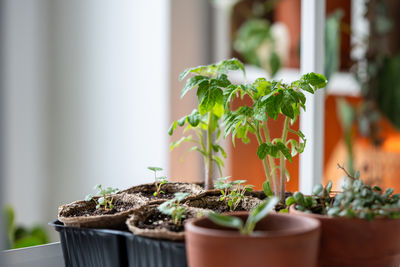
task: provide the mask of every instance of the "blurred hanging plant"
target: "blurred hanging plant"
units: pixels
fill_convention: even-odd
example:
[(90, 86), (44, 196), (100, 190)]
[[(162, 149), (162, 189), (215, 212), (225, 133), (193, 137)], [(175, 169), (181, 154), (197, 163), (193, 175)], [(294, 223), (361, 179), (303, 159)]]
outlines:
[(264, 19), (253, 18), (248, 20), (239, 28), (236, 39), (234, 42), (234, 48), (244, 57), (247, 62), (256, 66), (261, 67), (267, 71), (271, 78), (274, 77), (281, 67), (282, 61), (276, 49), (276, 40), (272, 33), (271, 28), (272, 26), (270, 22)]
[(19, 225), (16, 225), (15, 220), (15, 216), (13, 208), (10, 206), (6, 206), (4, 212), (4, 216), (6, 223), (8, 238), (9, 249), (13, 249), (27, 247), (45, 244), (48, 243), (48, 237), (44, 227), (40, 226), (35, 226), (31, 228), (27, 228)]

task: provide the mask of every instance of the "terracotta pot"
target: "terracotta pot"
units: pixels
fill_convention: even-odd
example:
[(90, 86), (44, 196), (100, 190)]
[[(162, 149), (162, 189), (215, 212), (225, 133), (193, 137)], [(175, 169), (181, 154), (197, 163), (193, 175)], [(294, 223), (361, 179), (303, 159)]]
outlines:
[[(185, 226), (186, 236), (186, 248), (189, 267), (219, 267), (224, 266), (237, 267), (250, 266), (254, 267), (263, 266), (268, 266), (281, 267), (285, 266), (309, 267), (316, 266), (317, 261), (320, 226), (318, 220), (313, 219), (300, 216), (292, 216), (285, 214), (271, 214), (258, 223), (252, 236), (241, 235), (238, 231), (216, 225), (206, 217), (189, 221)], [(248, 213), (244, 212), (229, 213), (245, 221)]]
[(361, 267), (389, 267), (394, 266), (398, 267), (400, 263), (400, 219), (395, 219), (377, 218), (372, 221), (368, 221), (356, 218), (353, 219), (341, 217), (332, 217), (315, 214), (310, 214), (298, 211), (291, 207), (290, 213), (316, 219), (321, 222), (321, 240), (318, 266), (322, 266)]

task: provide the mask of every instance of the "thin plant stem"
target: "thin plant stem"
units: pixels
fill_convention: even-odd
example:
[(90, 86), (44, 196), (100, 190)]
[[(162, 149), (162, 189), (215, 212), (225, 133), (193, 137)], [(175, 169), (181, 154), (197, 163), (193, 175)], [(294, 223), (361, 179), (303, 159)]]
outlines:
[(207, 154), (206, 172), (205, 189), (212, 189), (213, 187), (213, 164), (212, 160), (213, 160), (212, 140), (212, 130), (213, 116), (212, 112), (208, 112), (208, 120), (207, 139), (207, 151), (206, 156)]
[[(263, 162), (264, 169), (267, 179), (267, 180), (270, 184), (271, 181), (270, 166), (268, 166), (267, 158), (265, 158), (261, 161)], [(260, 132), (259, 122), (257, 122), (256, 125), (256, 134), (257, 140), (260, 146), (263, 142)]]
[[(272, 177), (274, 190), (274, 194), (277, 195), (278, 193), (278, 183), (275, 170), (275, 162), (274, 158), (268, 155), (268, 159), (270, 167), (270, 169)], [(266, 142), (271, 142), (268, 125), (267, 126), (267, 122), (266, 122), (264, 123), (263, 124), (263, 129), (264, 135)]]
[[(279, 197), (281, 202), (285, 201), (284, 200), (286, 187), (285, 186), (285, 173), (286, 167), (285, 169), (286, 160), (282, 152), (279, 153), (281, 153), (280, 158), (280, 192)], [(286, 117), (284, 122), (284, 126), (282, 136), (282, 141), (284, 145), (286, 142), (288, 132), (289, 124), (289, 117)]]

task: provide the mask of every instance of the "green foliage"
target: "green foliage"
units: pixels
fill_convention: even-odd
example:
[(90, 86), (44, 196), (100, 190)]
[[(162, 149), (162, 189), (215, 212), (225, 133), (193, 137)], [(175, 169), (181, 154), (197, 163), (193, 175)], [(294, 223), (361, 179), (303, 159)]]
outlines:
[(174, 198), (161, 204), (158, 208), (159, 211), (164, 214), (171, 216), (175, 225), (181, 225), (182, 220), (185, 216), (186, 210), (184, 206), (180, 205), (180, 202), (184, 199), (190, 194), (188, 193), (179, 192), (174, 194)]
[[(224, 105), (225, 99), (224, 92), (229, 88), (234, 87), (229, 80), (227, 74), (230, 71), (240, 70), (245, 74), (244, 65), (238, 60), (233, 58), (213, 64), (205, 66), (200, 66), (188, 69), (181, 73), (179, 78), (182, 82), (190, 73), (195, 75), (187, 79), (181, 92), (181, 97), (184, 97), (191, 89), (197, 88), (196, 94), (198, 101), (198, 106), (191, 113), (172, 123), (168, 132), (170, 136), (178, 126), (185, 127), (184, 133), (189, 132), (195, 133), (193, 135), (188, 135), (171, 144), (170, 149), (172, 150), (179, 146), (186, 141), (195, 144), (187, 151), (199, 151), (203, 156), (206, 169), (206, 186), (212, 187), (212, 170), (214, 162), (217, 166), (221, 175), (224, 164), (222, 157), (226, 159), (226, 153), (218, 143), (221, 134), (221, 130), (219, 121), (227, 111)], [(215, 141), (212, 140), (214, 135)]]
[(40, 245), (48, 243), (48, 237), (46, 231), (44, 227), (38, 225), (31, 228), (27, 228), (23, 226), (15, 224), (15, 217), (13, 208), (10, 206), (6, 206), (4, 210), (4, 217), (6, 221), (7, 232), (8, 236), (8, 248), (13, 249), (34, 246)]
[[(317, 89), (325, 87), (327, 83), (326, 79), (323, 75), (315, 73), (309, 73), (302, 76), (301, 79), (288, 84), (279, 81), (269, 81), (263, 78), (259, 78), (253, 84), (244, 84), (230, 87), (224, 92), (225, 102), (225, 106), (229, 107), (231, 102), (238, 96), (242, 97), (247, 96), (251, 98), (254, 103), (250, 106), (244, 105), (235, 110), (229, 111), (224, 118), (225, 127), (224, 136), (232, 135), (233, 144), (235, 144), (235, 138), (241, 139), (245, 143), (249, 142), (248, 134), (250, 133), (255, 135), (259, 144), (257, 151), (257, 155), (263, 162), (267, 181), (274, 186), (274, 194), (280, 197), (282, 202), (284, 199), (284, 191), (285, 176), (288, 177), (288, 173), (285, 166), (285, 160), (292, 161), (293, 157), (304, 151), (306, 140), (304, 134), (300, 131), (295, 131), (289, 127), (298, 119), (301, 109), (305, 110), (306, 99), (304, 91), (314, 94)], [(279, 115), (285, 116), (285, 120), (281, 136), (282, 137), (271, 140), (267, 122), (269, 119), (276, 120)], [(289, 132), (299, 137), (300, 142), (288, 135)], [(276, 176), (276, 170), (279, 168), (281, 177), (279, 182)], [(275, 166), (275, 158), (279, 158), (280, 162), (279, 167)]]
[(218, 177), (217, 181), (214, 186), (215, 188), (220, 190), (221, 194), (220, 201), (225, 201), (229, 207), (231, 211), (235, 211), (238, 206), (245, 196), (245, 192), (250, 192), (254, 190), (251, 188), (255, 186), (251, 185), (247, 185), (245, 184), (246, 180), (240, 180), (230, 181), (230, 176), (227, 177), (219, 178)]
[[(103, 207), (104, 210), (112, 210), (114, 207), (113, 203), (114, 197), (114, 193), (118, 192), (119, 190), (120, 189), (110, 187), (104, 188), (103, 188), (101, 184), (97, 184), (94, 188), (94, 190), (98, 190), (94, 197), (92, 194), (90, 194), (86, 196), (85, 201), (94, 201), (96, 204), (96, 209)], [(98, 198), (94, 198), (97, 197), (98, 195)]]
[(148, 169), (154, 172), (154, 176), (155, 182), (156, 191), (152, 194), (155, 196), (160, 196), (160, 194), (165, 194), (165, 192), (161, 190), (161, 186), (164, 184), (168, 183), (167, 177), (165, 176), (157, 177), (157, 171), (162, 171), (163, 169), (164, 168), (157, 167), (153, 167), (149, 166)]
[(342, 166), (338, 166), (348, 175), (342, 187), (342, 191), (333, 197), (331, 195), (332, 184), (331, 180), (325, 187), (319, 184), (314, 186), (313, 193), (311, 196), (305, 196), (301, 193), (297, 192), (292, 196), (286, 199), (286, 205), (295, 205), (297, 210), (331, 216), (336, 216), (354, 218), (359, 218), (367, 220), (371, 220), (381, 216), (394, 219), (400, 218), (400, 194), (393, 194), (394, 190), (390, 188), (383, 190), (377, 186), (373, 186), (365, 185), (361, 179), (359, 171), (355, 176), (350, 175)]
[(219, 225), (231, 228), (234, 228), (239, 230), (241, 234), (246, 235), (250, 235), (252, 234), (257, 223), (268, 215), (268, 213), (274, 209), (276, 204), (278, 203), (279, 199), (275, 197), (271, 197), (258, 205), (253, 209), (250, 212), (246, 222), (244, 223), (240, 218), (232, 216), (224, 215), (216, 213), (208, 213), (207, 215), (210, 220)]

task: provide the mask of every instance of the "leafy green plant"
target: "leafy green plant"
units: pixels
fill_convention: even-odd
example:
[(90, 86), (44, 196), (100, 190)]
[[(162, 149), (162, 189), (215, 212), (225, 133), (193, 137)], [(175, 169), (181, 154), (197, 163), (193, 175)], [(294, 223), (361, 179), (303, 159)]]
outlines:
[(215, 188), (220, 190), (221, 194), (220, 201), (225, 201), (229, 207), (231, 211), (235, 211), (238, 206), (245, 196), (245, 192), (249, 192), (253, 191), (253, 185), (248, 185), (244, 183), (248, 180), (241, 180), (229, 181), (230, 177), (230, 176), (226, 177), (218, 178), (218, 179), (214, 186)]
[(179, 192), (174, 194), (174, 198), (165, 202), (161, 204), (158, 208), (159, 211), (164, 214), (169, 215), (172, 217), (174, 224), (179, 225), (181, 225), (182, 220), (185, 216), (186, 210), (184, 206), (180, 205), (180, 202), (184, 199), (190, 194), (188, 193)]
[(183, 127), (186, 123), (186, 128), (184, 132), (191, 131), (195, 134), (195, 138), (191, 135), (185, 136), (170, 145), (172, 150), (184, 142), (191, 142), (195, 144), (189, 151), (198, 151), (203, 155), (205, 166), (205, 188), (209, 189), (213, 188), (213, 161), (216, 164), (221, 174), (224, 163), (221, 157), (216, 153), (220, 153), (225, 159), (226, 153), (218, 143), (221, 131), (219, 121), (225, 113), (224, 102), (224, 92), (230, 88), (234, 87), (228, 79), (227, 74), (230, 71), (240, 70), (244, 73), (244, 67), (241, 62), (234, 58), (233, 59), (225, 60), (218, 63), (205, 66), (200, 66), (188, 69), (181, 73), (179, 78), (182, 82), (190, 73), (195, 75), (188, 78), (181, 92), (181, 98), (185, 96), (191, 89), (197, 88), (198, 108), (193, 110), (191, 113), (172, 123), (168, 133), (172, 135), (177, 126)]
[(320, 184), (315, 185), (311, 196), (305, 196), (301, 193), (297, 192), (292, 196), (286, 199), (286, 205), (295, 205), (296, 210), (304, 211), (310, 213), (314, 213), (332, 216), (336, 216), (354, 218), (361, 218), (367, 220), (372, 220), (376, 217), (381, 216), (394, 219), (400, 218), (400, 194), (393, 194), (394, 191), (391, 187), (384, 190), (377, 186), (371, 186), (364, 184), (360, 177), (360, 171), (353, 176), (342, 166), (338, 165), (346, 174), (347, 178), (342, 186), (342, 191), (333, 196), (331, 195), (332, 182), (328, 182), (327, 186), (324, 187)]
[[(249, 96), (253, 102), (252, 106), (243, 105), (233, 111), (228, 112), (224, 118), (225, 126), (225, 130), (224, 137), (232, 133), (232, 141), (235, 146), (235, 138), (240, 138), (245, 144), (250, 141), (248, 134), (250, 133), (255, 135), (259, 145), (257, 150), (257, 154), (260, 160), (262, 160), (266, 177), (266, 182), (262, 185), (267, 195), (273, 194), (279, 197), (280, 201), (284, 203), (285, 185), (286, 178), (289, 179), (289, 175), (286, 169), (286, 160), (292, 161), (293, 157), (299, 153), (303, 152), (306, 141), (304, 134), (300, 131), (296, 131), (290, 128), (300, 115), (300, 109), (305, 110), (306, 98), (303, 91), (313, 94), (317, 89), (325, 87), (327, 83), (326, 79), (323, 75), (314, 73), (309, 73), (302, 76), (301, 79), (288, 84), (278, 81), (268, 81), (263, 78), (257, 79), (254, 83), (231, 86), (224, 92), (225, 100), (225, 109), (229, 109), (229, 105), (234, 98), (240, 95), (242, 97)], [(271, 139), (267, 122), (271, 119), (276, 120), (280, 114), (285, 118), (280, 138)], [(289, 131), (300, 138), (300, 142), (288, 135)], [(277, 167), (275, 159), (279, 157), (279, 164)], [(278, 180), (277, 170), (280, 176)], [(271, 181), (273, 185), (273, 191), (271, 187)]]
[(15, 221), (15, 216), (14, 209), (10, 206), (6, 206), (4, 210), (4, 216), (6, 223), (8, 238), (8, 248), (11, 249), (21, 248), (40, 245), (48, 243), (49, 239), (44, 226), (37, 225), (32, 227), (26, 227), (21, 225), (17, 225)]
[(166, 176), (157, 177), (157, 171), (162, 171), (163, 169), (159, 167), (153, 167), (149, 166), (148, 169), (154, 172), (155, 182), (156, 191), (152, 194), (155, 196), (160, 196), (161, 192), (163, 194), (165, 194), (165, 192), (161, 190), (161, 186), (166, 183), (168, 183), (167, 178)]
[(268, 215), (269, 212), (274, 209), (275, 205), (278, 203), (279, 199), (276, 197), (271, 197), (258, 205), (253, 209), (250, 212), (246, 222), (244, 223), (240, 218), (232, 216), (215, 213), (207, 213), (207, 217), (215, 223), (219, 225), (231, 228), (234, 228), (239, 230), (241, 234), (246, 235), (250, 235), (252, 234), (257, 223)]
[[(113, 203), (114, 197), (114, 193), (118, 192), (119, 190), (120, 189), (110, 187), (104, 188), (103, 189), (101, 184), (98, 184), (93, 188), (98, 191), (94, 197), (92, 194), (87, 195), (85, 199), (85, 201), (94, 201), (96, 204), (96, 209), (103, 207), (104, 210), (112, 210), (114, 207)], [(100, 198), (95, 198), (95, 196), (97, 196)]]

